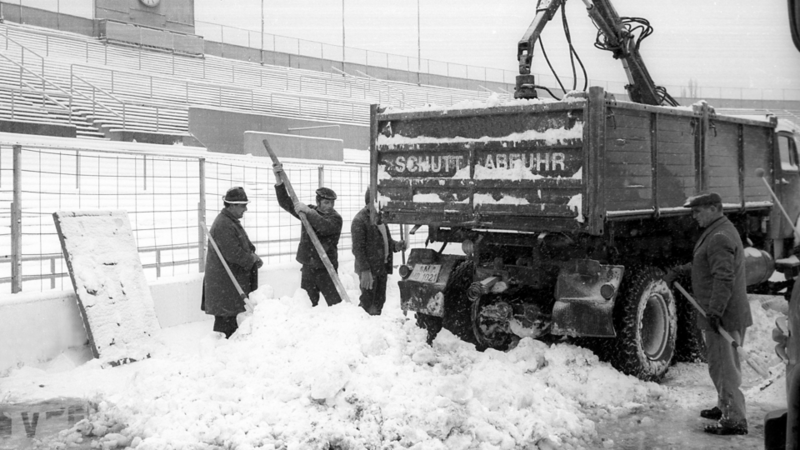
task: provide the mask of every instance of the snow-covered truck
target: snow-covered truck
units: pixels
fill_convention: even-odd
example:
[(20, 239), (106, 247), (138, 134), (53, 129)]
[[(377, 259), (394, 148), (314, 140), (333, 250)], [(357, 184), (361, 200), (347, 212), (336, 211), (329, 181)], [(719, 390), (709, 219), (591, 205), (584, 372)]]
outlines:
[(702, 191), (719, 192), (726, 214), (741, 233), (746, 246), (747, 285), (764, 287), (773, 273), (775, 260), (793, 246), (792, 228), (771, 198), (769, 184), (796, 218), (800, 196), (796, 131), (777, 131), (777, 120), (716, 115), (704, 102), (681, 108), (616, 101), (599, 86), (560, 101), (512, 100), (492, 106), (382, 112), (375, 104), (371, 117), (371, 188), (377, 201), (375, 213), (386, 223), (406, 224), (413, 230), (427, 225), (427, 248), (413, 248), (399, 272), (402, 309), (413, 312), (432, 340), (442, 327), (482, 348), (506, 349), (520, 338), (569, 339), (592, 348), (622, 372), (652, 381), (662, 378), (673, 360), (695, 358), (700, 347), (691, 305), (659, 278), (669, 266), (690, 261), (699, 229), (684, 201)]

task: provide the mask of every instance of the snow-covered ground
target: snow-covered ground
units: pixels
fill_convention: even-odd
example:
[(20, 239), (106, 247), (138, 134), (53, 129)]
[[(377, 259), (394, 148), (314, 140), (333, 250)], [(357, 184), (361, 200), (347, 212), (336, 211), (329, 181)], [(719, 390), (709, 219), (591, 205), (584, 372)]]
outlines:
[[(66, 354), (40, 367), (22, 366), (0, 381), (0, 404), (29, 403), (64, 397), (89, 400), (94, 406), (87, 419), (60, 433), (40, 437), (33, 443), (42, 448), (66, 448), (71, 442), (85, 448), (188, 449), (434, 449), (763, 448), (763, 413), (785, 406), (784, 380), (781, 376), (769, 387), (749, 366), (743, 369), (751, 434), (734, 437), (707, 436), (701, 430), (705, 421), (697, 416), (700, 409), (713, 406), (715, 396), (704, 363), (674, 365), (661, 385), (622, 375), (587, 350), (566, 343), (551, 345), (525, 338), (510, 352), (480, 351), (443, 330), (431, 346), (427, 346), (424, 331), (417, 328), (413, 315), (403, 316), (395, 277), (391, 279), (384, 316), (369, 316), (352, 303), (313, 308), (302, 290), (293, 297), (273, 298), (271, 286), (264, 286), (250, 296), (255, 308), (242, 316), (242, 328), (228, 341), (211, 331), (212, 322), (204, 321), (162, 330), (147, 360), (104, 370), (88, 351)], [(751, 297), (755, 325), (748, 332), (745, 345), (752, 354), (780, 373), (770, 334), (777, 312), (760, 307), (765, 298)], [(356, 277), (350, 271), (341, 277), (352, 298), (357, 299)]]

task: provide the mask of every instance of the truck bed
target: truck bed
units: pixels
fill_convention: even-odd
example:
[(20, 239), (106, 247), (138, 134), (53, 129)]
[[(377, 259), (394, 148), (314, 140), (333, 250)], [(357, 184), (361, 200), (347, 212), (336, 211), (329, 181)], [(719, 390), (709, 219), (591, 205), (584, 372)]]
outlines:
[(769, 192), (755, 173), (755, 168), (764, 168), (769, 175), (775, 155), (773, 133), (775, 122), (711, 115), (702, 108), (668, 108), (613, 101), (599, 88), (591, 88), (587, 96), (549, 103), (516, 101), (512, 104), (482, 108), (373, 113), (372, 181), (377, 184), (379, 203), (385, 222), (526, 231), (567, 231), (603, 234), (605, 221), (688, 213), (682, 206), (686, 198), (706, 189), (719, 192), (727, 209), (771, 207)]

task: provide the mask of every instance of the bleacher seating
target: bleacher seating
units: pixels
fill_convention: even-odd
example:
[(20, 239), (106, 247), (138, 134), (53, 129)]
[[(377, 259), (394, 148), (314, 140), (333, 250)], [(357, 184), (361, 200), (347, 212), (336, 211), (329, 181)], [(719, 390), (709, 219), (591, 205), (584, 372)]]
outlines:
[[(71, 93), (71, 101), (76, 114), (87, 119), (99, 132), (120, 128), (160, 132), (187, 132), (187, 107), (194, 105), (213, 106), (238, 110), (268, 112), (272, 114), (364, 124), (368, 119), (368, 104), (373, 103), (403, 107), (413, 107), (428, 104), (451, 105), (458, 102), (485, 99), (490, 93), (393, 82), (348, 74), (327, 73), (247, 62), (210, 56), (199, 58), (106, 44), (90, 37), (14, 24), (0, 24), (0, 33), (10, 37), (7, 41), (22, 47), (16, 57), (20, 63), (28, 55), (27, 65), (33, 59), (37, 70), (39, 65), (46, 81)], [(6, 56), (15, 58), (14, 45), (7, 45)], [(3, 83), (14, 84), (7, 77)]]

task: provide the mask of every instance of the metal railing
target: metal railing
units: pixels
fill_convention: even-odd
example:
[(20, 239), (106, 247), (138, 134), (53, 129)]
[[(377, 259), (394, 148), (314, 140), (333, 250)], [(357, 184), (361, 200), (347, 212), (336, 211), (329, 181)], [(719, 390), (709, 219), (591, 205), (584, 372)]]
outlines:
[[(503, 83), (510, 86), (514, 84), (517, 73), (509, 70), (447, 62), (347, 47), (345, 51), (338, 45), (264, 33), (264, 50), (336, 61), (342, 61), (382, 68), (479, 81)], [(678, 85), (664, 85), (673, 96), (695, 98), (716, 98), (736, 100), (767, 100), (800, 101), (800, 88), (734, 88), (715, 86)], [(261, 50), (262, 37), (260, 31), (250, 30), (202, 21), (195, 21), (195, 33), (204, 36), (205, 40), (219, 43), (246, 47), (255, 50)], [(109, 51), (116, 47), (104, 46), (95, 41), (73, 37), (63, 34), (37, 30), (36, 33), (44, 37), (45, 55), (50, 56), (51, 47), (59, 43), (69, 42), (73, 46), (81, 46), (86, 63), (95, 62), (108, 61)], [(595, 79), (589, 79), (589, 85), (602, 86), (608, 92), (624, 94), (626, 82)], [(554, 88), (557, 84), (550, 73), (535, 73), (540, 84)], [(168, 68), (172, 74), (178, 74), (176, 62), (187, 58), (173, 55)], [(138, 52), (140, 62), (138, 69), (142, 70), (142, 56), (150, 54), (149, 50), (142, 48), (128, 50)], [(54, 11), (40, 10), (58, 17), (69, 15)], [(565, 85), (572, 85), (573, 79), (566, 77), (561, 79)], [(100, 54), (99, 61), (92, 60), (93, 52)], [(206, 59), (200, 59), (196, 62), (205, 68)], [(10, 26), (5, 25), (5, 35), (9, 34)]]
[[(91, 210), (127, 210), (145, 274), (149, 280), (202, 271), (207, 250), (205, 237), (199, 227), (203, 223), (210, 225), (222, 207), (222, 197), (229, 187), (239, 185), (245, 188), (251, 201), (242, 223), (266, 265), (293, 261), (300, 235), (300, 222), (281, 209), (275, 197), (272, 163), (269, 158), (215, 154), (185, 150), (172, 153), (154, 152), (155, 146), (121, 142), (103, 142), (28, 138), (23, 143), (14, 135), (0, 134), (0, 289), (8, 293), (71, 288), (68, 270), (61, 254), (61, 247), (52, 216), (54, 211)], [(338, 163), (323, 165), (285, 161), (284, 167), (300, 200), (313, 204), (315, 189), (324, 184), (338, 192), (336, 207), (344, 222), (339, 248), (342, 259), (349, 254), (351, 247), (349, 230), (352, 218), (364, 205), (364, 192), (370, 179), (367, 165)], [(411, 243), (417, 245), (424, 242), (424, 234), (418, 234)], [(399, 227), (392, 225), (392, 234), (399, 236)]]

